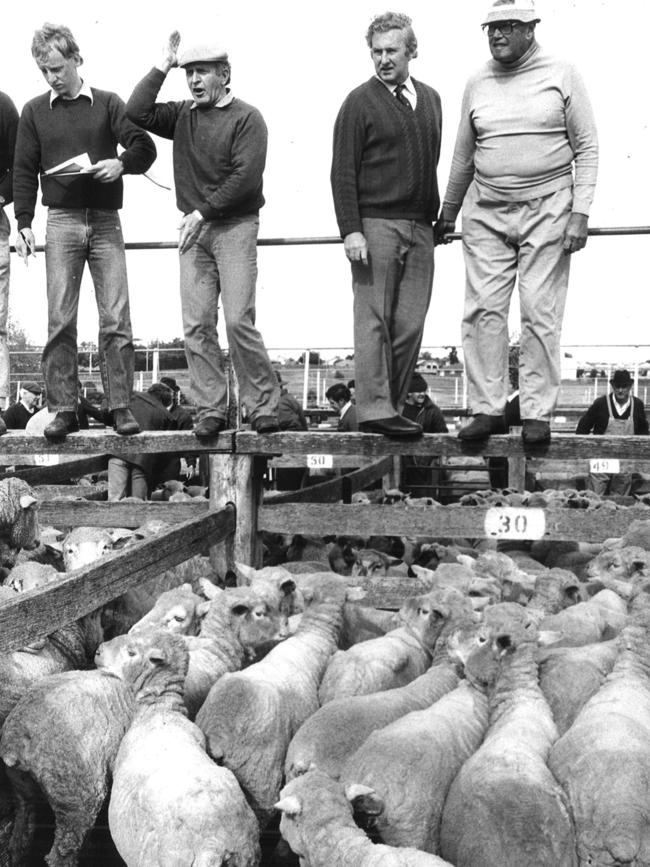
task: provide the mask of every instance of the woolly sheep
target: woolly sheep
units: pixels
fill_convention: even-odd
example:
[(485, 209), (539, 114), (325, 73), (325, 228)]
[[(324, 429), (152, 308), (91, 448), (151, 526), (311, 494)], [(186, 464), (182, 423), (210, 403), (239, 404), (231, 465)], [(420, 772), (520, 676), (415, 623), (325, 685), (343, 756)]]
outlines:
[(39, 536), (39, 529), (37, 503), (34, 493), (28, 484), (22, 479), (12, 477), (0, 480), (0, 536), (12, 549), (33, 548), (38, 544)]
[(342, 592), (338, 597), (313, 602), (303, 616), (297, 632), (272, 650), (260, 661), (239, 672), (224, 675), (212, 688), (197, 717), (197, 723), (206, 735), (209, 755), (232, 770), (247, 796), (262, 826), (270, 817), (281, 786), (285, 756), (290, 740), (300, 726), (318, 707), (318, 684), (334, 649), (341, 625), (344, 596)]
[[(46, 860), (51, 867), (64, 867), (75, 864), (86, 835), (92, 827), (106, 796), (119, 744), (131, 721), (138, 702), (148, 700), (148, 691), (159, 677), (146, 660), (146, 649), (158, 647), (159, 635), (119, 638), (128, 643), (121, 654), (120, 677), (107, 670), (71, 671), (48, 677), (30, 688), (6, 719), (0, 741), (0, 756), (7, 766), (18, 806), (12, 844), (13, 863), (24, 864), (28, 853), (35, 806), (41, 791), (55, 814), (55, 834), (52, 848)], [(103, 646), (105, 654), (111, 652)]]
[(635, 614), (617, 640), (618, 656), (613, 669), (598, 692), (585, 704), (572, 725), (553, 747), (549, 757), (549, 767), (568, 795), (575, 822), (580, 864), (616, 864), (645, 865), (650, 863), (650, 682), (650, 610), (646, 609)]
[(62, 573), (60, 572), (52, 565), (35, 562), (25, 562), (16, 564), (7, 577), (3, 582), (3, 586), (7, 586), (18, 592), (22, 592), (35, 589), (61, 577)]
[(579, 646), (612, 638), (620, 633), (627, 620), (627, 603), (613, 591), (605, 589), (599, 592), (587, 601), (579, 603), (543, 619), (539, 625), (540, 630), (556, 631), (559, 637), (554, 646)]
[(381, 637), (360, 643), (345, 651), (337, 651), (330, 661), (319, 689), (319, 697), (321, 705), (338, 698), (354, 695), (367, 694), (404, 685), (425, 672), (430, 664), (435, 643), (449, 615), (449, 604), (458, 604), (462, 597), (455, 591), (442, 590), (408, 599), (399, 611), (404, 625), (387, 633)]
[(534, 623), (518, 613), (515, 606), (504, 608), (494, 618), (493, 625), (486, 625), (479, 631), (477, 645), (464, 664), (468, 681), (487, 685), (490, 719), (489, 728), (482, 746), (466, 761), (451, 786), (443, 810), (440, 838), (440, 853), (458, 867), (576, 867), (575, 835), (566, 796), (548, 769), (546, 761), (557, 732), (550, 710), (538, 686), (535, 653), (539, 636)]
[(432, 664), (428, 671), (405, 686), (365, 695), (348, 696), (328, 702), (305, 721), (292, 740), (286, 755), (285, 772), (288, 780), (316, 766), (336, 780), (348, 758), (361, 746), (372, 732), (388, 725), (408, 713), (427, 707), (458, 685), (459, 677), (454, 663), (449, 656), (448, 645), (452, 643), (456, 646), (467, 639), (473, 641), (476, 624), (468, 599), (464, 603), (449, 609), (448, 619), (436, 644)]
[(281, 811), (280, 831), (300, 860), (300, 864), (310, 867), (453, 867), (439, 857), (410, 848), (392, 848), (382, 844), (376, 845), (355, 825), (351, 803), (356, 797), (365, 793), (364, 786), (344, 792), (343, 787), (320, 771), (314, 770), (289, 782), (282, 790), (280, 799), (274, 806)]
[(129, 867), (186, 867), (229, 864), (241, 867), (257, 867), (260, 855), (257, 822), (231, 772), (213, 763), (205, 752), (203, 735), (197, 727), (185, 718), (182, 697), (182, 686), (188, 663), (188, 654), (181, 637), (157, 632), (158, 643), (152, 646), (145, 638), (133, 636), (139, 653), (154, 674), (155, 682), (147, 685), (147, 697), (143, 697), (134, 719), (120, 746), (115, 763), (108, 815), (110, 832), (119, 853)]

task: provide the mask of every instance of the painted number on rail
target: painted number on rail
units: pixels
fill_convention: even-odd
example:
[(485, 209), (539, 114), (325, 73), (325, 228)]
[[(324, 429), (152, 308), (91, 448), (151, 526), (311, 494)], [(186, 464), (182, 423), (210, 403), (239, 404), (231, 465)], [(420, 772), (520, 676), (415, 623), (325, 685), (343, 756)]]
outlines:
[(539, 539), (543, 537), (545, 532), (545, 512), (541, 509), (492, 508), (487, 511), (485, 522), (485, 535), (488, 537), (506, 539)]
[(307, 466), (311, 469), (329, 469), (333, 468), (333, 456), (330, 454), (307, 454)]
[(48, 466), (55, 465), (59, 463), (59, 455), (44, 454), (40, 454), (36, 453), (38, 454), (34, 454), (34, 464), (37, 466)]
[(590, 473), (609, 473), (616, 474), (620, 473), (620, 463), (619, 459), (592, 459), (589, 461)]

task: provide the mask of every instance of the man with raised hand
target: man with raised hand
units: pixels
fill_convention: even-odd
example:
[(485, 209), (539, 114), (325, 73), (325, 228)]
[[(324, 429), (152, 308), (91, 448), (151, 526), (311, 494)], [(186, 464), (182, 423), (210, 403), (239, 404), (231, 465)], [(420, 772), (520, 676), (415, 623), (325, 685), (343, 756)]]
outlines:
[(355, 397), (360, 431), (401, 438), (422, 435), (422, 426), (401, 415), (418, 356), (431, 295), (434, 268), (433, 229), (439, 206), (437, 175), (441, 132), (441, 104), (437, 91), (410, 76), (409, 64), (417, 55), (417, 41), (408, 15), (388, 12), (373, 19), (365, 36), (376, 75), (349, 94), (339, 111), (334, 130), (331, 182), (338, 226), (351, 267), (354, 301)]
[[(279, 430), (277, 416), (279, 389), (275, 373), (255, 323), (255, 304), (259, 210), (264, 203), (262, 188), (267, 146), (267, 129), (259, 110), (234, 96), (229, 86), (231, 70), (226, 51), (215, 43), (191, 46), (178, 57), (180, 34), (175, 30), (164, 47), (162, 59), (135, 88), (127, 104), (128, 117), (143, 128), (172, 141), (177, 205), (183, 215), (179, 239), (181, 300), (186, 354), (192, 391), (198, 410), (194, 433), (199, 438), (216, 437), (227, 425), (227, 377), (217, 336), (218, 302), (222, 302), (230, 354), (239, 384), (240, 397), (254, 430), (261, 434)], [(176, 66), (184, 68), (191, 99), (179, 102), (156, 102), (157, 95), (169, 71)]]
[(547, 54), (536, 41), (537, 14), (533, 0), (495, 0), (483, 21), (492, 58), (469, 79), (464, 94), (450, 177), (435, 232), (436, 243), (446, 243), (462, 205), (462, 230), (466, 275), (465, 307), (462, 328), (464, 360), (473, 420), (458, 432), (462, 440), (480, 441), (495, 433), (506, 433), (504, 417), (508, 385), (508, 308), (517, 277), (521, 310), (520, 403), (524, 444), (543, 444), (550, 440), (550, 421), (557, 402), (561, 380), (560, 339), (568, 283), (571, 254), (583, 248), (587, 240), (588, 216), (595, 189), (598, 158), (597, 132), (589, 100), (580, 75), (571, 64)]
[[(14, 207), (18, 230), (15, 249), (25, 261), (34, 253), (35, 239), (31, 228), (40, 180), (43, 204), (48, 207), (46, 261), (48, 312), (48, 338), (41, 357), (49, 410), (57, 414), (43, 432), (47, 438), (59, 440), (78, 428), (77, 316), (82, 273), (87, 262), (92, 276), (99, 315), (99, 359), (103, 388), (116, 432), (123, 435), (139, 433), (139, 427), (129, 408), (133, 388), (134, 354), (130, 316), (125, 252), (119, 214), (123, 201), (123, 173), (145, 173), (157, 154), (152, 139), (126, 118), (123, 101), (114, 93), (92, 87), (80, 77), (81, 54), (70, 28), (46, 23), (33, 37), (31, 53), (51, 90), (24, 105), (19, 124), (14, 165)], [(117, 144), (125, 148), (118, 156)]]

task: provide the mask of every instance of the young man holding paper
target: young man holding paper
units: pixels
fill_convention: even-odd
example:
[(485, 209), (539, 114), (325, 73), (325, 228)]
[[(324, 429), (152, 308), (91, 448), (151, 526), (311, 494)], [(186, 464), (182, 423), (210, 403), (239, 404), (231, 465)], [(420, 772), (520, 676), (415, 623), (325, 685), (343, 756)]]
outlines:
[[(133, 385), (134, 358), (124, 245), (118, 211), (123, 205), (123, 173), (144, 173), (155, 160), (156, 150), (150, 136), (126, 119), (123, 102), (116, 94), (90, 87), (80, 76), (81, 54), (71, 31), (65, 26), (46, 24), (34, 34), (31, 52), (51, 90), (25, 104), (19, 123), (14, 170), (14, 206), (18, 229), (15, 249), (26, 262), (36, 247), (32, 226), (40, 176), (43, 205), (48, 206), (46, 264), (48, 307), (48, 338), (42, 360), (49, 409), (57, 415), (45, 429), (45, 437), (59, 440), (78, 428), (76, 412), (78, 388), (77, 355), (77, 315), (81, 278), (86, 261), (90, 266), (99, 312), (99, 361), (104, 390), (117, 434), (137, 434), (140, 429), (129, 408)], [(125, 149), (118, 157), (117, 143)]]

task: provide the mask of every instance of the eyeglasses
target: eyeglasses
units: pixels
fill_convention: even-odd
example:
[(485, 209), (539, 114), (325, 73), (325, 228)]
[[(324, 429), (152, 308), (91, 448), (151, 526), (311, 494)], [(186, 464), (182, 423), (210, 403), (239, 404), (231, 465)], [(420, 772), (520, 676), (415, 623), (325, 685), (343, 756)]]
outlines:
[(498, 22), (490, 24), (485, 24), (481, 25), (484, 32), (487, 31), (488, 36), (493, 36), (497, 29), (502, 35), (507, 36), (511, 35), (513, 31), (520, 22), (511, 20), (508, 21)]

